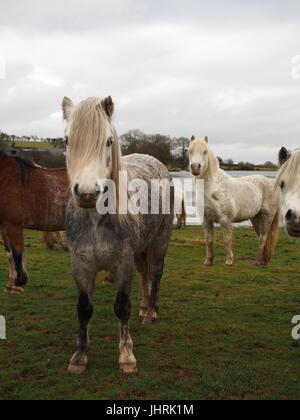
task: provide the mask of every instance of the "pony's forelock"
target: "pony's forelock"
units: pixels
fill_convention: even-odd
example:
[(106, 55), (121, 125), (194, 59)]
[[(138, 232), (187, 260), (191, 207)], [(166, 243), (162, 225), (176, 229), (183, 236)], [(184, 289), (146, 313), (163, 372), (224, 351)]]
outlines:
[(280, 169), (276, 180), (276, 188), (279, 186), (282, 181), (290, 188), (295, 184), (295, 182), (299, 180), (300, 170), (300, 151), (295, 151), (292, 155), (283, 165)]
[(95, 160), (100, 162), (103, 158), (107, 144), (108, 137), (113, 137), (112, 148), (112, 168), (111, 179), (114, 181), (116, 189), (116, 203), (117, 211), (121, 224), (125, 225), (129, 223), (138, 225), (138, 216), (127, 214), (120, 214), (119, 209), (124, 207), (123, 200), (128, 200), (127, 185), (120, 185), (120, 172), (123, 171), (121, 160), (121, 150), (117, 134), (115, 129), (111, 122), (111, 116), (107, 115), (103, 106), (103, 100), (100, 98), (88, 98), (77, 105), (73, 110), (69, 128), (69, 133), (67, 159), (67, 167), (71, 183), (75, 181), (85, 167)]

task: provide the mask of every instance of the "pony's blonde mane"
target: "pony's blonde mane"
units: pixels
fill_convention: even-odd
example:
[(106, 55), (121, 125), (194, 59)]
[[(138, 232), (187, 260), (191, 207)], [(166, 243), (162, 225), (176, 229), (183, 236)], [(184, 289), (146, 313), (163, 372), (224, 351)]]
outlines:
[(208, 180), (212, 180), (220, 168), (220, 164), (218, 158), (209, 146), (210, 145), (207, 145), (208, 151), (209, 160), (207, 172), (207, 176), (206, 174)]
[(284, 181), (286, 185), (290, 186), (289, 187), (293, 185), (295, 181), (299, 179), (300, 167), (300, 151), (295, 151), (292, 155), (283, 165), (280, 170), (277, 177), (276, 184), (276, 189), (282, 181)]
[(139, 217), (131, 214), (121, 214), (119, 209), (126, 208), (124, 205), (124, 200), (128, 200), (127, 185), (120, 185), (120, 171), (124, 171), (121, 161), (121, 149), (116, 131), (105, 111), (102, 105), (103, 102), (101, 98), (88, 98), (77, 105), (72, 114), (72, 119), (70, 122), (70, 133), (68, 143), (67, 163), (68, 171), (71, 180), (75, 180), (84, 168), (91, 162), (95, 160), (101, 160), (107, 146), (107, 141), (109, 137), (113, 137), (112, 150), (112, 171), (111, 178), (114, 182), (116, 189), (116, 208), (121, 224), (138, 224)]

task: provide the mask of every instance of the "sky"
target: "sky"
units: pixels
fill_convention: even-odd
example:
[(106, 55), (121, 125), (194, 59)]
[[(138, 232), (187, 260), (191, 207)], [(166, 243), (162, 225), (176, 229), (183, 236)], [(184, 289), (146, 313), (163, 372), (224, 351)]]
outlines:
[(115, 125), (119, 134), (137, 128), (147, 133), (158, 133), (177, 137), (208, 136), (212, 148), (221, 158), (260, 163), (277, 160), (278, 149), (284, 145), (290, 149), (298, 148), (300, 137), (300, 2), (296, 0), (254, 0), (248, 3), (237, 0), (212, 0), (208, 2), (199, 0), (51, 0), (11, 0), (1, 5), (0, 26), (0, 130), (11, 134), (48, 137), (63, 137), (64, 129), (60, 106), (64, 95), (76, 102), (91, 96), (112, 96), (116, 104)]

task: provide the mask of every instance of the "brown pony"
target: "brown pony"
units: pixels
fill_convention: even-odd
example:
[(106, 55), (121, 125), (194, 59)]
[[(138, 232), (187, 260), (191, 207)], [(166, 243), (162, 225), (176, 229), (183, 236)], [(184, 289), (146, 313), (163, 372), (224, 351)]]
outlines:
[(29, 161), (0, 152), (0, 227), (9, 263), (9, 281), (6, 288), (6, 292), (17, 293), (23, 292), (28, 280), (28, 275), (26, 269), (23, 229), (29, 229), (50, 232), (61, 231), (65, 229), (65, 211), (69, 198), (69, 182), (65, 169), (48, 169), (42, 168)]

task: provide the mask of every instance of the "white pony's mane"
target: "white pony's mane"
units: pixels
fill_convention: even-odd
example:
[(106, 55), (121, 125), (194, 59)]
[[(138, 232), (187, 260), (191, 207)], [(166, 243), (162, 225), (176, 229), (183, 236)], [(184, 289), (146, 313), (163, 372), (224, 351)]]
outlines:
[(207, 177), (209, 180), (213, 178), (220, 168), (220, 163), (217, 157), (208, 144), (208, 146), (209, 164), (208, 163)]
[(286, 182), (284, 183), (289, 186), (293, 185), (295, 181), (299, 179), (300, 171), (300, 150), (296, 150), (298, 151), (293, 152), (291, 157), (284, 163), (279, 172), (277, 177), (276, 184), (276, 188), (282, 181)]

